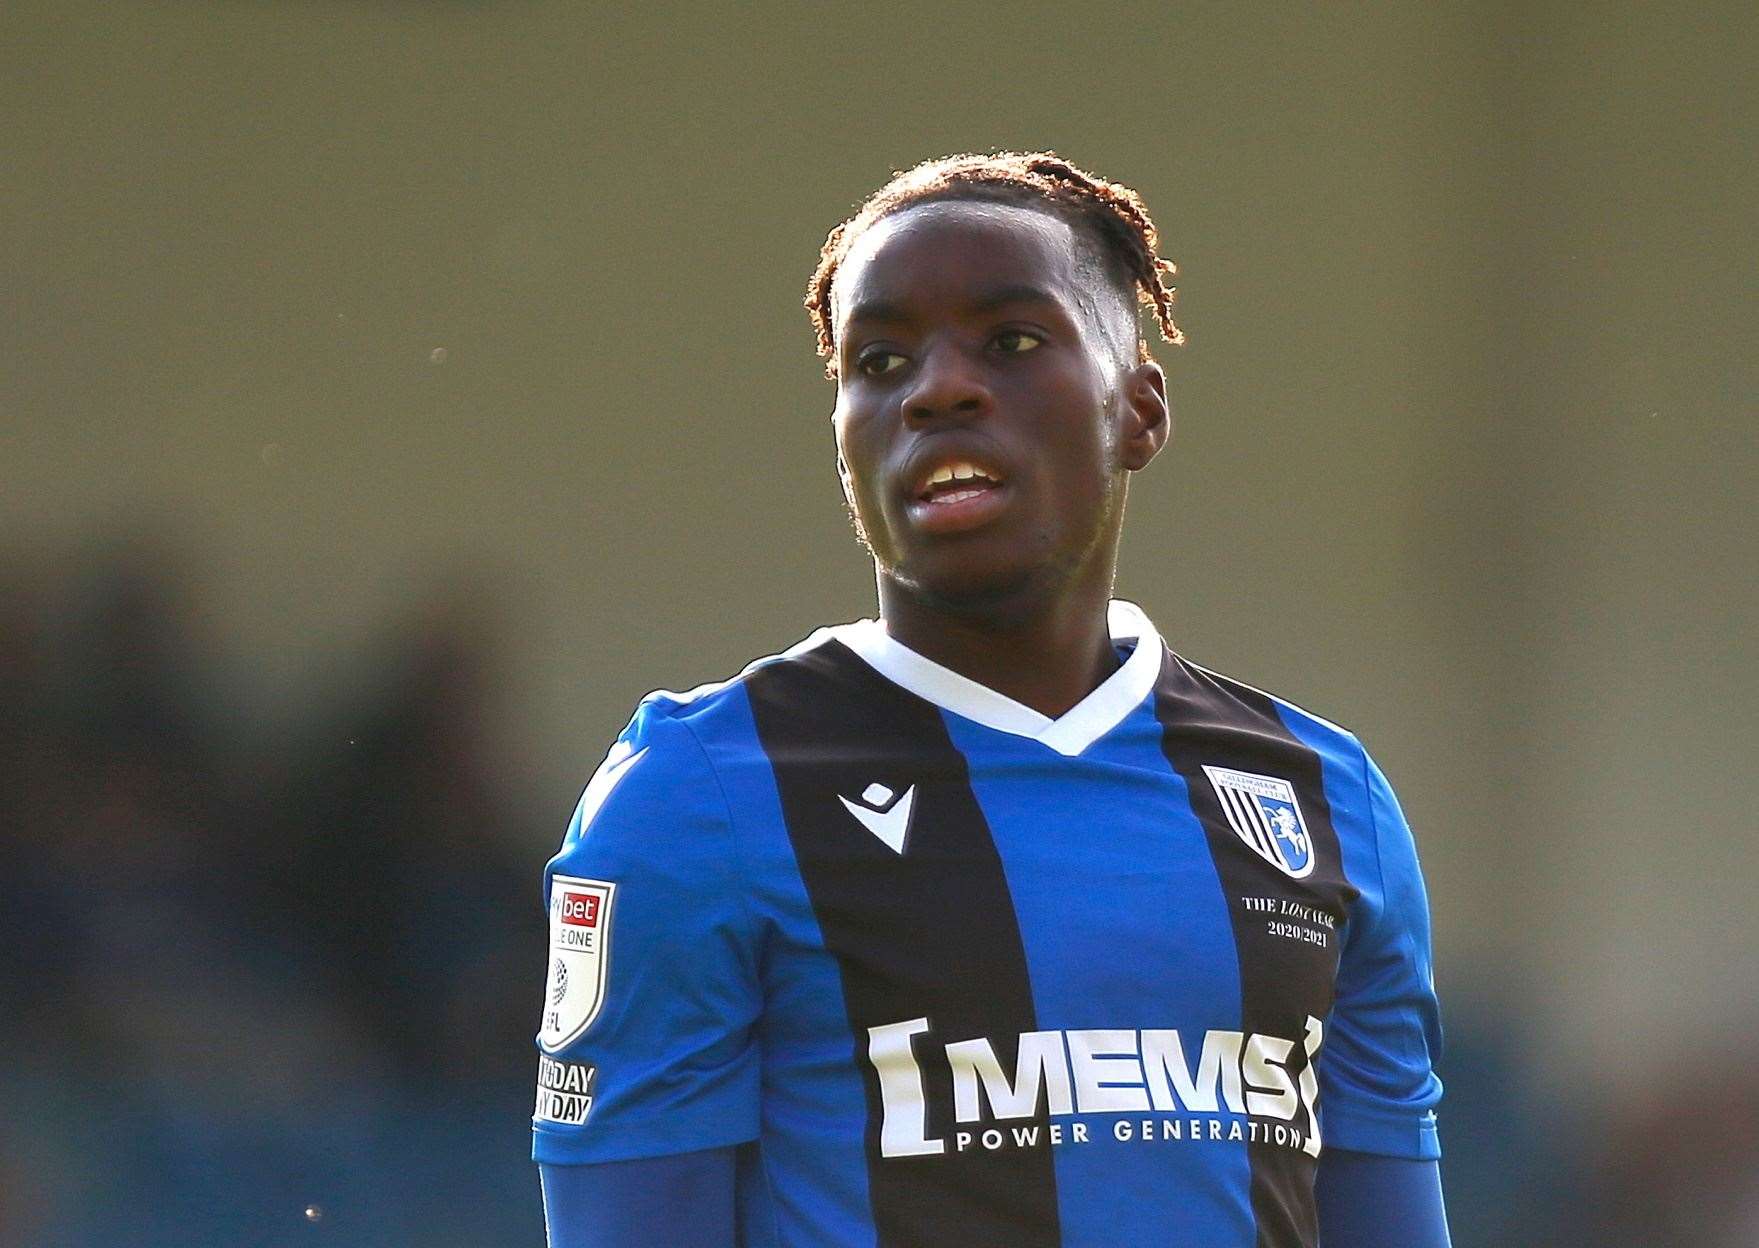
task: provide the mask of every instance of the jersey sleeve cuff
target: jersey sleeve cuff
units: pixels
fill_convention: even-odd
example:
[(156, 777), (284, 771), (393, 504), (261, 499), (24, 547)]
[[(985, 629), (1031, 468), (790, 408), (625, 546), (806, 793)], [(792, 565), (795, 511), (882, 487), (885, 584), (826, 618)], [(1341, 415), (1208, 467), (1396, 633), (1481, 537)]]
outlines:
[(1419, 1113), (1336, 1104), (1322, 1105), (1321, 1121), (1324, 1147), (1420, 1161), (1434, 1161), (1441, 1157), (1441, 1148), (1436, 1116), (1432, 1110)]

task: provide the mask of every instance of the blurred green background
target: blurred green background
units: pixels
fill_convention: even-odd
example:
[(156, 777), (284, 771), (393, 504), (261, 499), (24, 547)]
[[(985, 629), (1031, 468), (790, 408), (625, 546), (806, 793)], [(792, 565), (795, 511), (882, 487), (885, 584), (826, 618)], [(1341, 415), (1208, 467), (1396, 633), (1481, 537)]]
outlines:
[(0, 25), (0, 1241), (10, 1244), (539, 1244), (542, 1234), (526, 1124), (542, 959), (538, 883), (580, 785), (644, 691), (714, 680), (826, 623), (872, 613), (872, 578), (843, 518), (826, 418), (832, 403), (799, 301), (826, 231), (893, 170), (946, 151), (1046, 147), (1142, 192), (1178, 265), (1184, 349), (1159, 347), (1178, 423), (1173, 445), (1134, 491), (1120, 583), (1181, 652), (1355, 728), (1389, 771), (1417, 831), (1431, 890), (1445, 1024), (1444, 1167), (1458, 1246), (1759, 1243), (1759, 1082), (1748, 1049), (1759, 1012), (1757, 428), (1755, 8), (1747, 4), (949, 4), (171, 3), (11, 0)]

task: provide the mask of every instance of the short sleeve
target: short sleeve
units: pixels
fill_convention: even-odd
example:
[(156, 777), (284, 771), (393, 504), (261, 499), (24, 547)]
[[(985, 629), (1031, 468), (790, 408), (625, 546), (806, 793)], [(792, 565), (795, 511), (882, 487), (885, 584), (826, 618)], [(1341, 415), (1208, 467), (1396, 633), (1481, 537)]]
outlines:
[(1325, 1146), (1421, 1161), (1441, 1156), (1435, 1109), (1443, 1090), (1433, 1068), (1441, 1050), (1441, 1027), (1433, 978), (1428, 901), (1411, 831), (1385, 776), (1364, 752), (1362, 759), (1378, 874), (1365, 881), (1345, 935), (1332, 1018), (1319, 1064), (1321, 1118)]
[(674, 704), (656, 700), (644, 703), (585, 788), (559, 851), (546, 867), (543, 895), (548, 916), (547, 972), (540, 1024), (533, 1157), (544, 1164), (574, 1164), (668, 1155), (739, 1143), (757, 1136), (760, 1068), (753, 1028), (761, 1006), (754, 945), (728, 806), (710, 763), (692, 730), (669, 714)]

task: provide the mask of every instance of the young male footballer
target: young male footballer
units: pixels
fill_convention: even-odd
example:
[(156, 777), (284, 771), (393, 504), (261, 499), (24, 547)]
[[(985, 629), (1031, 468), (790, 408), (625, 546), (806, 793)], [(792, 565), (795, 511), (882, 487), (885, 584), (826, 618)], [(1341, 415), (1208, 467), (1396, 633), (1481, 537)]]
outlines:
[(950, 156), (900, 174), (829, 234), (805, 301), (838, 396), (832, 419), (843, 491), (877, 574), (878, 618), (823, 629), (725, 683), (647, 696), (591, 780), (544, 881), (551, 927), (534, 1144), (553, 1248), (1190, 1246), (1225, 1248), (1445, 1248), (1432, 1063), (1439, 1043), (1426, 899), (1410, 832), (1386, 780), (1349, 732), (1170, 651), (1140, 608), (1111, 595), (1127, 487), (1169, 438), (1164, 376), (1138, 334), (1139, 299), (1177, 343), (1156, 229), (1137, 194), (1043, 153)]

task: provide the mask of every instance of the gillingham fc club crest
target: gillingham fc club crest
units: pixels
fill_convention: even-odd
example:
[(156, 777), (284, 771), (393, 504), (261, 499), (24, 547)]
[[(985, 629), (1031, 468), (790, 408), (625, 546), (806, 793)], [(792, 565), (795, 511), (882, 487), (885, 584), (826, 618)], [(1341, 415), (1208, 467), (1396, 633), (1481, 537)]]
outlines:
[(1304, 878), (1314, 866), (1312, 838), (1306, 826), (1294, 787), (1284, 779), (1205, 765), (1203, 769), (1214, 788), (1227, 821), (1237, 835), (1258, 854), (1292, 878)]

